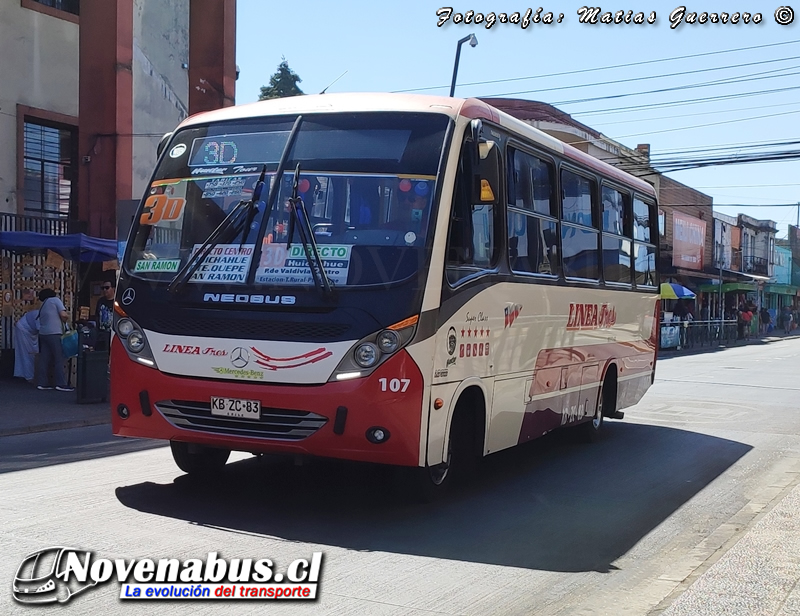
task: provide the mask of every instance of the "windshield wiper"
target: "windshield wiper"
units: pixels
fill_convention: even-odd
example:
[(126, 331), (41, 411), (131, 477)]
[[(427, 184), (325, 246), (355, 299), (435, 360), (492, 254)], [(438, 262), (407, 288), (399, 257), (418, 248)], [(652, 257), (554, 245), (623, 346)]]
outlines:
[(263, 239), (265, 235), (266, 228), (269, 222), (280, 187), (281, 180), (290, 154), (303, 121), (303, 116), (299, 114), (295, 121), (281, 155), (270, 190), (265, 213), (261, 220), (254, 250), (246, 283), (250, 286), (254, 284), (256, 274), (260, 261), (263, 248)]
[[(234, 228), (234, 238), (242, 228), (242, 223), (246, 223), (248, 228), (255, 216), (264, 186), (264, 182), (267, 164), (262, 169), (259, 179), (255, 186), (252, 198), (248, 200), (240, 200), (237, 204), (211, 233), (196, 252), (191, 256), (187, 262), (179, 271), (168, 287), (169, 293), (175, 293), (185, 286), (215, 246), (219, 244), (223, 234)], [(246, 212), (245, 217), (241, 216), (241, 212)]]
[(300, 172), (300, 163), (298, 163), (295, 170), (293, 182), (292, 196), (289, 200), (291, 218), (289, 222), (287, 238), (287, 252), (290, 247), (296, 225), (309, 267), (316, 286), (320, 288), (327, 296), (332, 292), (331, 285), (318, 250), (306, 208), (302, 198), (298, 196), (298, 184)]

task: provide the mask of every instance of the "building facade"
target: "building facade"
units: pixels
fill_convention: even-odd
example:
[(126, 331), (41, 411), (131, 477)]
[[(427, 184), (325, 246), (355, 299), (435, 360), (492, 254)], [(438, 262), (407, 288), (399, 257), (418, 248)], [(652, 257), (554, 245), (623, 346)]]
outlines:
[(233, 104), (235, 92), (235, 0), (4, 0), (0, 7), (0, 139), (13, 146), (0, 150), (0, 230), (83, 231), (98, 237), (114, 238), (116, 202), (140, 198), (155, 162), (157, 140), (189, 114)]
[[(54, 235), (81, 232), (109, 240), (118, 236), (117, 207), (140, 200), (156, 161), (156, 146), (162, 136), (191, 114), (234, 104), (237, 71), (235, 60), (235, 0), (1, 0), (0, 13), (0, 138), (5, 145), (0, 151), (0, 231), (31, 231)], [(91, 313), (109, 264), (86, 265), (65, 261), (53, 253), (13, 254), (0, 249), (0, 373), (6, 374), (13, 361), (13, 325), (33, 304), (39, 289), (52, 287), (76, 316)], [(120, 225), (120, 236), (127, 232), (127, 225)]]

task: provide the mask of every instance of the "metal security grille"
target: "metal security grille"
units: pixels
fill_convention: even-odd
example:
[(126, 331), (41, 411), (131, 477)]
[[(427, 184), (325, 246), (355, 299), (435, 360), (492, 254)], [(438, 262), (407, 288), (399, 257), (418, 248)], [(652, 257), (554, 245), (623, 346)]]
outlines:
[(79, 15), (80, 13), (79, 8), (80, 4), (80, 0), (33, 0), (40, 4), (67, 12), (72, 14)]
[(24, 193), (25, 211), (41, 215), (66, 218), (69, 214), (73, 193), (72, 173), (75, 168), (73, 159), (74, 143), (74, 130), (53, 127), (26, 120), (24, 124)]

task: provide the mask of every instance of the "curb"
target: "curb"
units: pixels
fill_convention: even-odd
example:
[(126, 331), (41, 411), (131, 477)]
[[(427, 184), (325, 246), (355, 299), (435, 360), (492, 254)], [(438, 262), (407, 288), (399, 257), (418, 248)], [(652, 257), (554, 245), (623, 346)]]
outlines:
[(745, 341), (739, 341), (731, 345), (721, 344), (716, 346), (708, 345), (703, 345), (692, 347), (686, 347), (679, 349), (659, 349), (658, 358), (674, 357), (684, 355), (698, 354), (706, 352), (715, 352), (723, 350), (739, 348), (755, 345), (765, 345), (788, 340), (797, 339), (798, 337), (794, 335), (774, 337), (755, 338)]
[(102, 425), (110, 425), (111, 421), (110, 417), (72, 420), (28, 426), (21, 426), (13, 428), (0, 428), (0, 437), (21, 435), (74, 428)]

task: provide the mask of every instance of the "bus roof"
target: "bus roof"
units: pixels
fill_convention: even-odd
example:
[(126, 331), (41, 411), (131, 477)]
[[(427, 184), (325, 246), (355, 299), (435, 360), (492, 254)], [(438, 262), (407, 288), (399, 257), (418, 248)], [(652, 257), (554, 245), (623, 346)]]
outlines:
[(368, 93), (341, 93), (287, 97), (228, 107), (196, 114), (186, 119), (179, 127), (183, 128), (194, 125), (272, 115), (291, 115), (301, 113), (327, 113), (389, 111), (446, 114), (455, 120), (459, 115), (472, 119), (480, 118), (492, 121), (515, 133), (565, 157), (621, 182), (650, 196), (655, 196), (654, 189), (650, 184), (553, 137), (506, 113), (476, 98), (465, 99), (416, 94)]

